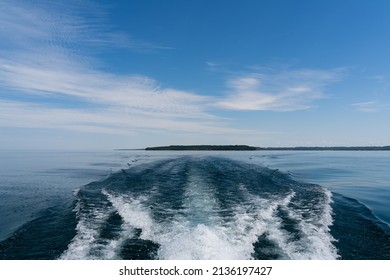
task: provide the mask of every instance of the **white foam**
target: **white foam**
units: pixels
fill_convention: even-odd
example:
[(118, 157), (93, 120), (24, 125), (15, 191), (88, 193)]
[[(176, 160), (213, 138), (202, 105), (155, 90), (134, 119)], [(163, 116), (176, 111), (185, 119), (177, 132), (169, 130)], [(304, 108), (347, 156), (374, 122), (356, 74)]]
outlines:
[(98, 249), (101, 245), (97, 242), (99, 237), (99, 231), (101, 226), (110, 214), (110, 209), (95, 208), (87, 214), (82, 213), (80, 210), (83, 206), (81, 201), (79, 200), (76, 205), (75, 211), (79, 219), (79, 221), (76, 227), (77, 234), (72, 240), (67, 249), (60, 257), (60, 259), (72, 259), (77, 260), (87, 259), (110, 258), (110, 256), (103, 256), (99, 257), (99, 255), (93, 254), (93, 251), (100, 253), (104, 251)]
[(275, 239), (280, 240), (288, 239), (288, 233), (282, 230), (281, 229), (282, 222), (281, 218), (277, 216), (277, 212), (278, 208), (288, 205), (295, 194), (293, 191), (284, 195), (272, 196), (265, 198), (251, 194), (249, 194), (243, 184), (240, 187), (246, 197), (247, 203), (242, 206), (239, 206), (236, 210), (236, 220), (237, 228), (241, 229), (239, 236), (241, 236), (240, 240), (241, 246), (248, 248), (248, 254), (250, 248), (250, 255), (255, 251), (253, 245), (258, 239), (258, 237), (265, 233), (268, 237), (271, 236)]
[(147, 200), (147, 196), (140, 196), (136, 198), (132, 197), (129, 195), (116, 195), (105, 191), (104, 193), (108, 198), (108, 199), (119, 214), (123, 218), (124, 222), (122, 228), (134, 229), (136, 228), (142, 230), (140, 238), (143, 239), (151, 239), (154, 234), (154, 228), (153, 230), (154, 223), (149, 210), (142, 203)]
[(229, 242), (226, 233), (226, 229), (218, 226), (208, 226), (203, 224), (199, 224), (195, 226), (191, 226), (183, 221), (176, 221), (162, 234), (158, 238), (161, 246), (158, 252), (158, 257), (161, 259), (169, 259), (184, 260), (201, 259), (205, 260), (216, 259), (234, 259), (237, 255), (237, 251), (234, 250)]
[(269, 231), (270, 233), (269, 238), (275, 242), (281, 248), (288, 258), (296, 260), (321, 259), (337, 259), (339, 256), (336, 247), (332, 244), (335, 240), (331, 234), (329, 227), (332, 223), (331, 193), (329, 191), (325, 191), (325, 200), (322, 204), (316, 206), (322, 208), (320, 212), (323, 213), (319, 216), (305, 218), (303, 215), (310, 216), (310, 211), (314, 211), (310, 208), (306, 208), (298, 209), (291, 207), (287, 204), (283, 206), (289, 217), (297, 222), (301, 236), (298, 240), (292, 241), (288, 240), (289, 234), (280, 228), (273, 226), (270, 227)]
[(216, 197), (216, 192), (214, 186), (209, 183), (197, 170), (190, 170), (189, 173), (188, 180), (185, 186), (183, 204), (185, 211), (186, 217), (189, 222), (195, 224), (217, 224), (220, 220), (219, 214), (220, 206)]
[(219, 214), (221, 210), (220, 206), (216, 197), (216, 191), (199, 170), (192, 168), (189, 172), (188, 180), (185, 186), (183, 204), (184, 210), (180, 215), (176, 215), (174, 221), (170, 224), (166, 224), (159, 235), (155, 240), (161, 245), (157, 255), (161, 259), (201, 259), (205, 260), (212, 259), (236, 259), (240, 258), (240, 249), (233, 245), (229, 237), (229, 228), (224, 225), (222, 217)]
[[(79, 218), (79, 221), (76, 228), (77, 233), (69, 245), (67, 250), (61, 255), (60, 259), (115, 259), (119, 259), (118, 251), (125, 240), (130, 237), (134, 236), (134, 230), (137, 226), (137, 222), (130, 224), (126, 218), (134, 212), (130, 211), (127, 203), (122, 201), (128, 199), (125, 197), (117, 197), (103, 189), (102, 194), (107, 196), (108, 200), (112, 203), (113, 207), (106, 204), (102, 208), (102, 205), (95, 205), (87, 214), (83, 214), (79, 209), (84, 206), (79, 200), (75, 209)], [(100, 235), (103, 226), (107, 221), (110, 215), (114, 213), (117, 210), (125, 221), (121, 226), (121, 231), (118, 237), (111, 239), (103, 239)], [(138, 205), (136, 201), (135, 209)]]
[[(152, 210), (148, 207), (154, 200), (154, 195), (158, 194), (159, 188), (154, 186), (150, 193), (139, 196), (102, 191), (113, 206), (107, 212), (95, 211), (92, 216), (81, 217), (77, 229), (78, 233), (61, 259), (82, 259), (99, 258), (110, 259), (119, 258), (117, 253), (126, 239), (134, 237), (134, 229), (142, 229), (139, 238), (159, 244), (157, 255), (158, 259), (181, 259), (186, 260), (199, 259), (204, 260), (221, 259), (251, 259), (255, 250), (254, 245), (263, 234), (277, 246), (279, 257), (289, 259), (334, 259), (338, 257), (336, 249), (332, 244), (334, 240), (330, 233), (329, 227), (332, 223), (331, 195), (330, 191), (325, 191), (323, 204), (317, 206), (322, 208), (318, 217), (304, 215), (309, 209), (292, 203), (292, 199), (297, 195), (292, 191), (287, 193), (262, 197), (249, 193), (244, 184), (239, 184), (238, 189), (244, 198), (243, 202), (227, 209), (231, 216), (227, 216), (222, 210), (218, 200), (216, 190), (198, 170), (190, 170), (187, 183), (184, 187), (183, 208), (180, 212), (176, 211), (172, 219), (157, 222), (153, 219)], [(117, 211), (123, 220), (120, 234), (117, 238), (103, 242), (97, 240), (100, 226), (112, 211)], [(298, 240), (292, 238), (291, 233), (283, 229), (283, 219), (278, 215), (279, 209), (283, 209), (298, 225), (301, 236)], [(163, 211), (172, 211), (169, 209), (159, 209)]]
[[(274, 213), (280, 204), (288, 204), (294, 194), (290, 194), (280, 199), (263, 199), (258, 197), (250, 198), (249, 194), (245, 204), (237, 205), (233, 211), (235, 213), (233, 217), (225, 217), (225, 219), (217, 215), (221, 209), (216, 201), (212, 186), (207, 186), (207, 182), (204, 182), (202, 178), (192, 174), (190, 177), (186, 192), (185, 206), (187, 207), (187, 215), (178, 216), (173, 224), (165, 228), (163, 232), (156, 240), (161, 246), (158, 253), (159, 259), (200, 259), (204, 260), (213, 259), (251, 259), (254, 251), (254, 244), (263, 233), (268, 229), (270, 225), (277, 223), (277, 218)], [(194, 225), (193, 214), (194, 211), (199, 211), (199, 215), (207, 215), (203, 219), (204, 223), (199, 223), (202, 219), (197, 218)], [(238, 186), (242, 191), (246, 190), (244, 186)]]

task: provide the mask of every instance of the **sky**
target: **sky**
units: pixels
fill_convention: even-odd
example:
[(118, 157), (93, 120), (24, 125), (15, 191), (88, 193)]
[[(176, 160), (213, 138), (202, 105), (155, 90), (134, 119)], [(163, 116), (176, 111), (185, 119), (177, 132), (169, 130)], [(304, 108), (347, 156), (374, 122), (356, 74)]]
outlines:
[(390, 1), (332, 0), (323, 1), (301, 0), (177, 0), (85, 1), (77, 0), (55, 1), (20, 1), (0, 0), (0, 149), (97, 149), (140, 148), (163, 145), (216, 144), (243, 144), (265, 147), (390, 145), (390, 16)]

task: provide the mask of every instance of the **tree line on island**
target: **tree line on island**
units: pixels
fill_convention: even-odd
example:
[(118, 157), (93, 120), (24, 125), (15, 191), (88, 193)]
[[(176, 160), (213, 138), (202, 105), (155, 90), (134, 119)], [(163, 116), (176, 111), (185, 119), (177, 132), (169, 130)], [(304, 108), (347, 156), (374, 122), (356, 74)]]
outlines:
[(148, 147), (144, 150), (185, 150), (204, 151), (211, 150), (218, 151), (238, 150), (238, 151), (253, 150), (257, 150), (257, 148), (255, 147), (250, 146), (246, 145), (172, 145), (168, 146), (150, 147)]
[(252, 151), (256, 150), (271, 151), (284, 151), (282, 150), (291, 151), (383, 151), (387, 150), (390, 151), (390, 146), (354, 146), (348, 147), (344, 146), (332, 147), (257, 147), (245, 145), (169, 145), (171, 146), (166, 146), (148, 147), (144, 149), (151, 151), (155, 150), (160, 151), (164, 150), (169, 151)]

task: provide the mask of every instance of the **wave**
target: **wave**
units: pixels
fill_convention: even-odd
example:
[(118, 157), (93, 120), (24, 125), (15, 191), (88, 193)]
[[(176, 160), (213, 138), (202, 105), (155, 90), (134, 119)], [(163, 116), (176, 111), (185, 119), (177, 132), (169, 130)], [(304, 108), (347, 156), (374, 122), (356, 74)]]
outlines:
[(249, 259), (260, 258), (301, 259), (335, 259), (339, 257), (329, 227), (332, 223), (331, 193), (320, 186), (304, 184), (293, 181), (277, 171), (220, 158), (184, 157), (120, 172), (101, 182), (91, 184), (78, 193), (77, 213), (78, 221), (76, 235), (61, 258), (66, 259), (107, 259), (130, 258), (185, 259)]
[(10, 237), (0, 243), (0, 259), (142, 259), (183, 260), (241, 259), (390, 259), (390, 231), (388, 225), (380, 222), (366, 206), (355, 200), (330, 191), (321, 186), (296, 181), (287, 174), (257, 165), (220, 157), (200, 156), (193, 155), (133, 164), (128, 169), (113, 173), (105, 179), (81, 187), (75, 193), (75, 200), (66, 202), (60, 207), (47, 209), (36, 219), (25, 224)]
[(335, 220), (333, 225), (331, 228), (331, 234), (338, 240), (337, 245), (341, 255), (341, 259), (390, 259), (390, 229), (388, 225), (377, 218), (369, 208), (355, 199), (347, 197), (337, 193), (334, 193), (334, 204), (333, 208)]

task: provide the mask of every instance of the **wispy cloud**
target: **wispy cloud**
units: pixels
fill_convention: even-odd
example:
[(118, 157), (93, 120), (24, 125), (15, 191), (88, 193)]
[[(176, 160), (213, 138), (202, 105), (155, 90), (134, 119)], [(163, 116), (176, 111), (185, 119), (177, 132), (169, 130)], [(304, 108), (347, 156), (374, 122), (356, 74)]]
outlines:
[(381, 112), (379, 111), (390, 109), (390, 104), (382, 103), (379, 102), (375, 100), (373, 100), (369, 101), (356, 103), (351, 104), (352, 107), (356, 110), (360, 112), (370, 113)]
[[(171, 131), (200, 131), (204, 133), (236, 133), (240, 130), (230, 128), (225, 119), (220, 118), (207, 111), (212, 98), (170, 88), (162, 88), (153, 79), (143, 76), (116, 75), (91, 69), (86, 65), (58, 56), (53, 56), (49, 59), (42, 59), (38, 56), (27, 59), (0, 60), (0, 84), (4, 91), (12, 92), (19, 98), (10, 102), (5, 97), (1, 101), (0, 117), (2, 126), (12, 125), (21, 127), (72, 128), (77, 129), (84, 128), (89, 131), (124, 133), (143, 128), (148, 129), (157, 129)], [(20, 101), (27, 98), (34, 102)], [(40, 101), (36, 104), (34, 97)], [(62, 104), (53, 100), (63, 101)]]
[(164, 117), (152, 114), (147, 115), (143, 115), (138, 112), (133, 112), (129, 111), (124, 107), (112, 107), (97, 109), (58, 108), (45, 104), (36, 104), (25, 102), (0, 100), (0, 126), (7, 127), (34, 128), (50, 128), (55, 129), (78, 130), (85, 132), (106, 133), (122, 135), (131, 134), (146, 130), (155, 131), (188, 132), (200, 131), (206, 134), (233, 134), (245, 131), (237, 129), (224, 127), (219, 123), (210, 120), (206, 120), (195, 122), (190, 120)]
[(324, 70), (302, 69), (303, 70), (279, 71), (259, 73), (253, 73), (234, 77), (228, 81), (228, 86), (230, 90), (226, 98), (218, 102), (217, 106), (225, 109), (236, 110), (253, 110), (290, 111), (303, 110), (312, 107), (313, 101), (325, 97), (324, 90), (326, 86), (340, 79), (342, 69), (328, 70)]
[(106, 22), (105, 7), (94, 1), (81, 1), (71, 0), (63, 2), (59, 1), (14, 1), (4, 0), (0, 2), (0, 36), (4, 47), (20, 49), (38, 50), (42, 48), (51, 48), (58, 51), (63, 51), (72, 53), (81, 51), (88, 52), (97, 51), (100, 47), (121, 48), (125, 48), (140, 52), (147, 52), (161, 50), (169, 50), (174, 48), (146, 41), (121, 31)]
[(87, 132), (123, 134), (132, 134), (143, 130), (192, 133), (196, 131), (206, 134), (237, 134), (245, 131), (230, 127), (228, 121), (209, 112), (210, 105), (212, 98), (172, 88), (163, 88), (152, 78), (140, 75), (115, 74), (96, 69), (94, 58), (83, 53), (83, 48), (115, 44), (120, 47), (151, 49), (165, 48), (160, 46), (132, 39), (130, 35), (106, 31), (110, 29), (100, 22), (98, 12), (96, 21), (91, 22), (82, 17), (83, 10), (79, 11), (79, 5), (89, 5), (88, 10), (94, 12), (97, 8), (93, 2), (71, 2), (72, 5), (61, 6), (55, 2), (38, 2), (33, 5), (21, 2), (16, 3), (5, 0), (0, 3), (0, 36), (2, 40), (0, 47), (0, 127), (46, 128), (76, 130)]
[(138, 110), (143, 113), (152, 113), (167, 114), (183, 118), (202, 118), (211, 117), (202, 108), (208, 98), (191, 93), (168, 88), (160, 88), (156, 81), (144, 76), (115, 75), (90, 69), (85, 65), (59, 57), (53, 57), (49, 60), (33, 58), (13, 61), (0, 60), (0, 83), (4, 86), (27, 95), (36, 95), (54, 98), (72, 98), (102, 106), (116, 106), (125, 107), (131, 110)]

